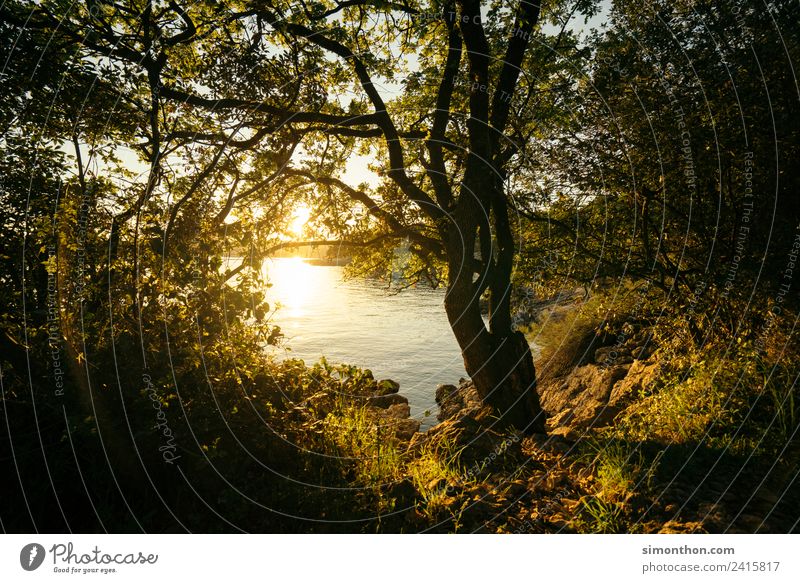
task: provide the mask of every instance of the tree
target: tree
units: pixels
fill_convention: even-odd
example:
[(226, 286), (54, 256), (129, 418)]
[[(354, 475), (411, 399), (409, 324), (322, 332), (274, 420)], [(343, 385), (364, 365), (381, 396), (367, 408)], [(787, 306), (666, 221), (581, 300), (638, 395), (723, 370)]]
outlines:
[[(543, 7), (539, 2), (485, 3), (475, 0), (421, 3), (389, 3), (366, 1), (336, 3), (330, 8), (320, 3), (296, 12), (283, 5), (256, 2), (253, 9), (280, 34), (296, 42), (319, 47), (348, 66), (355, 76), (358, 97), (349, 104), (357, 129), (324, 124), (323, 133), (372, 140), (372, 148), (380, 148), (380, 170), (386, 178), (374, 197), (343, 182), (305, 170), (297, 173), (338, 190), (364, 206), (387, 232), (408, 239), (411, 250), (428, 262), (442, 259), (447, 273), (446, 312), (464, 358), (466, 368), (484, 401), (497, 409), (503, 423), (530, 431), (544, 431), (544, 420), (535, 389), (535, 370), (527, 340), (511, 323), (512, 275), (516, 253), (515, 232), (507, 183), (512, 162), (534, 131), (521, 121), (541, 122), (547, 115), (517, 116), (552, 79), (551, 63), (558, 60), (558, 50), (574, 49), (574, 40), (565, 30), (568, 19), (578, 8), (589, 11), (588, 3), (571, 4), (565, 16), (555, 4), (547, 4), (550, 19), (563, 25), (555, 40), (539, 32)], [(406, 72), (402, 98), (388, 104), (379, 88), (379, 76), (393, 77)], [(421, 56), (418, 67), (403, 71), (403, 58), (417, 50)], [(488, 328), (482, 317), (480, 299), (488, 295)], [(529, 47), (537, 43), (546, 48), (531, 58)]]
[[(119, 76), (125, 99), (139, 115), (137, 134), (145, 139), (134, 146), (149, 167), (148, 178), (114, 215), (108, 235), (112, 270), (124, 225), (136, 217), (133, 262), (139, 262), (139, 225), (147, 205), (152, 216), (166, 209), (166, 224), (150, 231), (156, 253), (164, 250), (175, 268), (187, 274), (197, 262), (192, 229), (205, 215), (216, 217), (216, 227), (239, 237), (239, 246), (249, 249), (254, 261), (282, 243), (255, 219), (224, 225), (234, 205), (252, 197), (261, 201), (267, 187), (282, 201), (288, 192), (303, 193), (319, 204), (325, 197), (313, 197), (312, 187), (346, 198), (369, 215), (365, 221), (331, 220), (328, 231), (346, 235), (341, 242), (357, 248), (378, 248), (387, 258), (398, 242), (407, 241), (423, 270), (440, 269), (447, 277), (446, 311), (469, 373), (485, 402), (497, 410), (503, 423), (531, 431), (543, 431), (544, 423), (535, 389), (535, 369), (526, 339), (513, 327), (511, 315), (512, 275), (516, 253), (513, 206), (507, 184), (526, 142), (533, 138), (548, 115), (549, 90), (576, 42), (566, 26), (576, 11), (591, 12), (591, 1), (567, 3), (452, 1), (356, 1), (294, 5), (286, 2), (197, 3), (184, 7), (177, 3), (94, 3), (84, 8), (65, 8), (56, 2), (4, 10), (4, 19), (18, 26), (43, 30), (72, 45), (105, 77)], [(357, 147), (373, 151), (385, 180), (373, 191), (343, 183), (335, 167)], [(375, 83), (405, 76), (403, 96), (388, 101)], [(169, 159), (182, 155), (195, 170), (179, 177)], [(489, 300), (488, 327), (481, 316), (481, 298)], [(545, 21), (559, 26), (551, 37), (540, 30)], [(221, 200), (216, 194), (224, 184), (230, 193)], [(215, 270), (209, 264), (197, 266), (205, 275)], [(338, 205), (318, 205), (322, 215)], [(200, 258), (213, 253), (206, 244)], [(186, 236), (175, 238), (179, 225)], [(354, 94), (347, 105), (341, 96)]]
[[(560, 258), (547, 265), (547, 280), (568, 279), (586, 284), (603, 277), (640, 282), (661, 293), (658, 311), (688, 322), (692, 337), (698, 342), (711, 333), (734, 339), (740, 331), (759, 329), (750, 322), (759, 319), (779, 292), (796, 231), (800, 174), (792, 161), (798, 156), (798, 89), (791, 71), (800, 49), (796, 23), (800, 10), (796, 2), (775, 1), (763, 9), (759, 3), (709, 2), (615, 2), (609, 14), (611, 26), (591, 40), (594, 57), (588, 64), (572, 98), (575, 115), (562, 126), (539, 158), (553, 180), (528, 198), (525, 252), (533, 255), (531, 265), (541, 265), (542, 250)], [(534, 207), (544, 198), (547, 205)]]

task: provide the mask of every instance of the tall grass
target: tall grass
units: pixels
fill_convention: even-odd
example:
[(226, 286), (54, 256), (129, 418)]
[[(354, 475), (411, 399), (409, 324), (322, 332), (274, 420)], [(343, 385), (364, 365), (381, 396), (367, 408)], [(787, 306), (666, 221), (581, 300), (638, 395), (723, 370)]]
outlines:
[(436, 447), (426, 446), (421, 449), (419, 456), (411, 461), (407, 468), (408, 473), (422, 498), (420, 510), (430, 521), (440, 519), (443, 513), (450, 513), (457, 525), (462, 508), (454, 508), (455, 498), (458, 491), (474, 483), (474, 479), (465, 472), (459, 462), (460, 452), (453, 439), (443, 436), (437, 442)]

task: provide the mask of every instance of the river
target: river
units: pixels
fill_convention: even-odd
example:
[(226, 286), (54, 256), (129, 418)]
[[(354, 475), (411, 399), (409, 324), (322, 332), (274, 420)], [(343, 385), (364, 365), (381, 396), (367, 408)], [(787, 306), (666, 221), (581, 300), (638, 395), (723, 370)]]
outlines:
[(412, 416), (420, 420), (424, 429), (436, 423), (435, 387), (440, 383), (458, 384), (459, 379), (466, 376), (460, 351), (450, 328), (443, 308), (444, 290), (419, 287), (406, 289), (398, 293), (375, 281), (344, 280), (342, 267), (313, 265), (299, 258), (274, 258), (266, 261), (264, 267), (272, 287), (267, 292), (268, 301), (277, 308), (272, 322), (280, 326), (285, 337), (282, 355), (304, 359), (308, 365), (324, 356), (331, 362), (340, 362), (371, 369), (377, 379), (390, 378), (401, 384), (400, 393), (409, 399)]

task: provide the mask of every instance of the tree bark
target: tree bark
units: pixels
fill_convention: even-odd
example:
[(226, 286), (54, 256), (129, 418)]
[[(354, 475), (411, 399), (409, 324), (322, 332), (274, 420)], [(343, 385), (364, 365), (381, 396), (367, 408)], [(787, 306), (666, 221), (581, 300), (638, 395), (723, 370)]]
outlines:
[[(484, 403), (497, 410), (500, 428), (514, 427), (526, 433), (545, 433), (545, 419), (536, 390), (536, 374), (532, 355), (525, 335), (512, 329), (510, 300), (512, 288), (511, 279), (514, 253), (513, 236), (508, 220), (506, 204), (502, 204), (504, 197), (501, 184), (487, 176), (485, 172), (472, 174), (474, 180), (464, 184), (464, 192), (491, 192), (488, 197), (479, 196), (463, 197), (454, 215), (454, 225), (447, 240), (448, 282), (445, 307), (451, 327), (462, 351), (465, 367)], [(487, 288), (489, 292), (489, 329), (485, 324), (481, 312), (480, 297)], [(494, 218), (494, 241), (488, 223)], [(475, 256), (476, 241), (480, 250)]]
[[(536, 374), (532, 356), (526, 337), (520, 332), (509, 329), (489, 331), (484, 324), (480, 307), (479, 296), (468, 278), (458, 273), (456, 265), (455, 276), (450, 278), (445, 299), (445, 306), (449, 321), (462, 352), (465, 367), (484, 403), (497, 410), (500, 427), (514, 427), (526, 433), (545, 433), (544, 416), (536, 389)], [(510, 279), (506, 280), (510, 289)]]

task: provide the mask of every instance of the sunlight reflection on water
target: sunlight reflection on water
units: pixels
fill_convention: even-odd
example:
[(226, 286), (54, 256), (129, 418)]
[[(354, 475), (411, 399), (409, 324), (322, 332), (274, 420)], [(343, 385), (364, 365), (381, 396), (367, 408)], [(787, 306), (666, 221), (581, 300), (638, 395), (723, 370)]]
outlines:
[(300, 258), (276, 258), (265, 261), (264, 268), (272, 285), (267, 292), (268, 300), (279, 307), (272, 321), (280, 326), (285, 336), (285, 356), (301, 358), (310, 364), (324, 355), (330, 362), (343, 362), (371, 369), (377, 378), (390, 378), (401, 384), (400, 392), (409, 399), (413, 416), (421, 420), (425, 429), (436, 422), (435, 387), (441, 383), (457, 384), (460, 378), (466, 376), (460, 351), (450, 328), (443, 307), (444, 291), (421, 288), (409, 289), (395, 294), (376, 282), (344, 281), (342, 267), (312, 265)]

